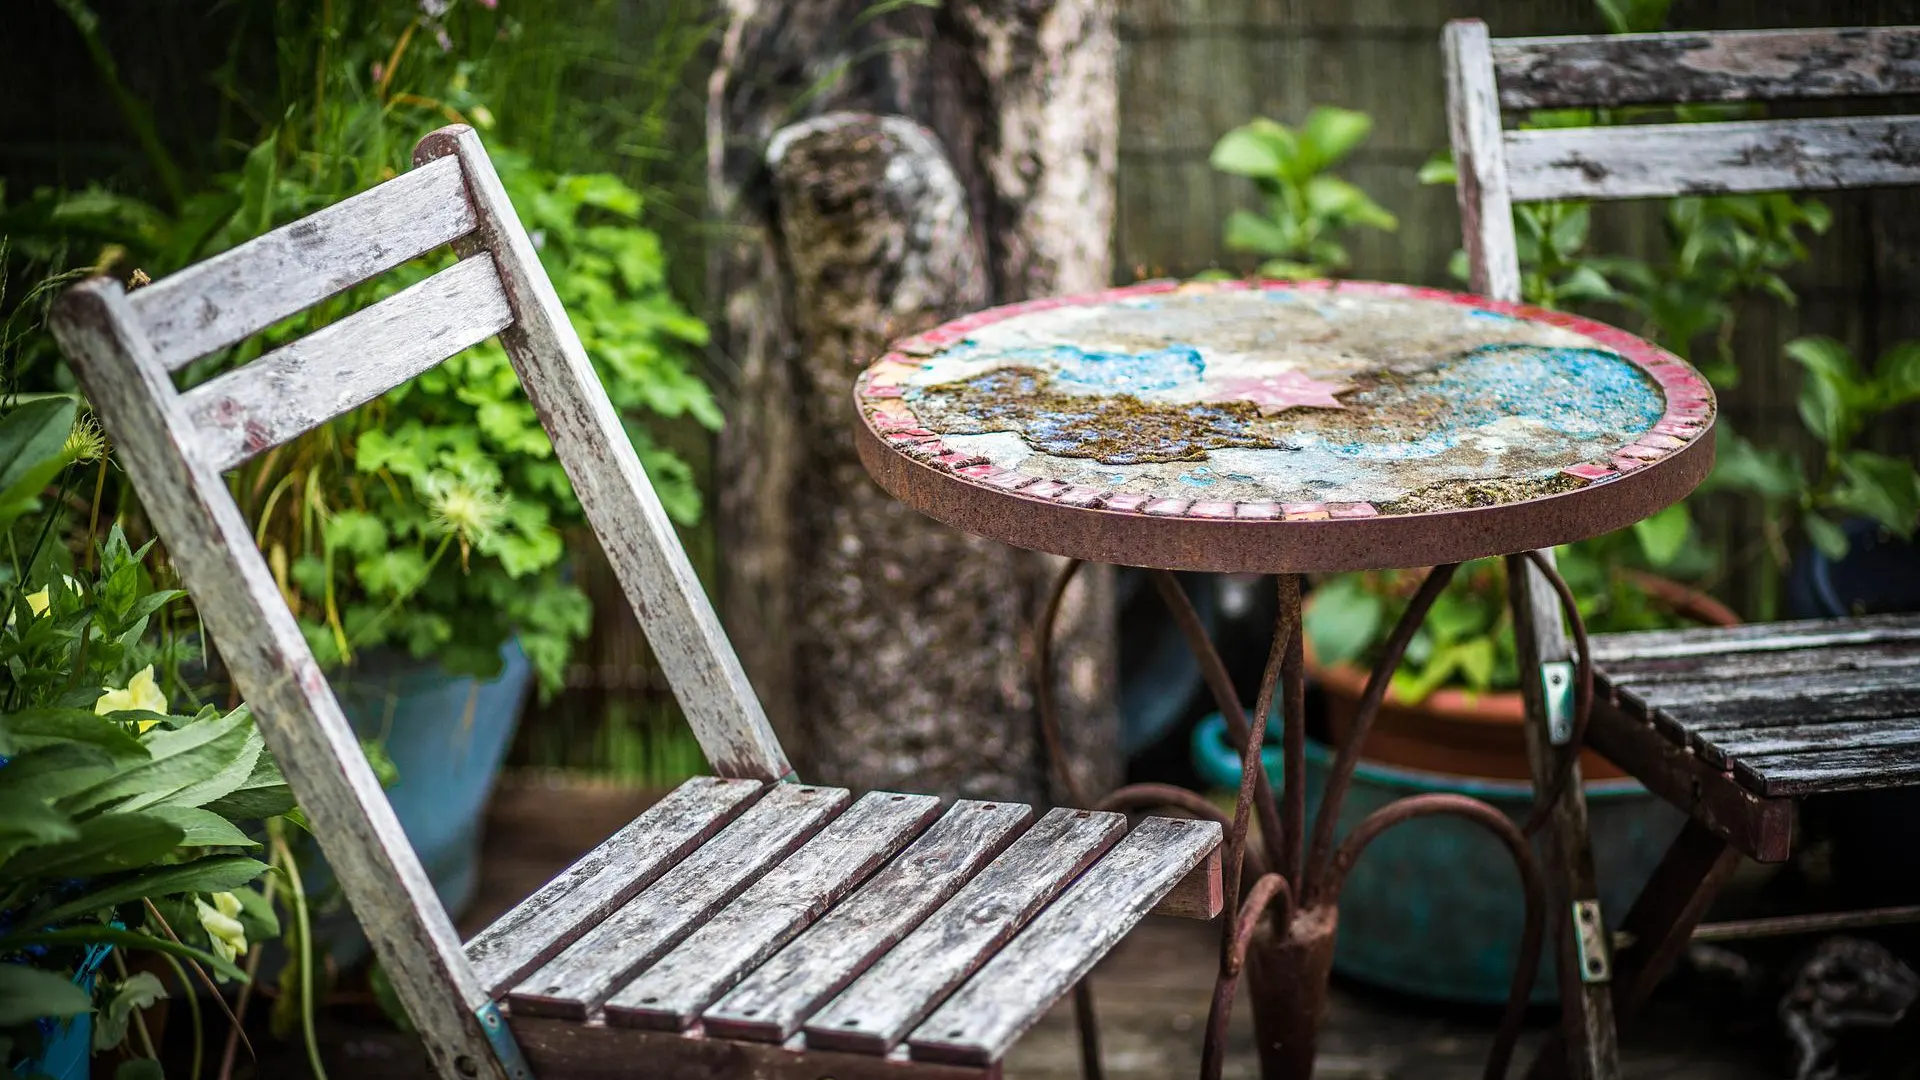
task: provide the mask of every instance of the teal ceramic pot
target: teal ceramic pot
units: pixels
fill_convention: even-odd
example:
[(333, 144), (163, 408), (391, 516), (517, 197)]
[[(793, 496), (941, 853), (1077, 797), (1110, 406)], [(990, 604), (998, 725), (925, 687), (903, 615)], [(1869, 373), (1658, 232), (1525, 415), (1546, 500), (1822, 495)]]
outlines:
[[(1458, 1002), (1496, 1004), (1506, 999), (1524, 920), (1525, 905), (1519, 876), (1505, 847), (1486, 830), (1454, 817), (1427, 817), (1396, 826), (1375, 838), (1353, 868), (1342, 893), (1334, 969), (1344, 976), (1405, 993)], [(1682, 814), (1629, 779), (1587, 784), (1590, 827), (1603, 908), (1609, 922), (1617, 924), (1686, 820)], [(1463, 794), (1486, 801), (1520, 824), (1531, 807), (1531, 784), (1422, 772), (1361, 760), (1341, 814), (1337, 834), (1343, 836), (1370, 812), (1407, 796), (1440, 792)], [(1209, 783), (1226, 790), (1238, 789), (1240, 759), (1227, 742), (1224, 721), (1214, 713), (1195, 728), (1193, 749), (1196, 768)], [(1309, 740), (1306, 757), (1310, 825), (1334, 758), (1332, 748)], [(1532, 991), (1535, 1004), (1557, 1002), (1551, 946)], [(1263, 748), (1262, 756), (1276, 794), (1283, 780), (1277, 730)]]
[[(351, 724), (360, 736), (381, 741), (400, 778), (385, 792), (442, 902), (456, 918), (471, 902), (477, 889), (479, 851), (485, 806), (508, 749), (533, 682), (532, 666), (515, 640), (502, 647), (503, 671), (490, 681), (452, 676), (437, 666), (394, 655), (374, 656), (350, 670), (333, 673), (331, 683)], [(366, 941), (343, 908), (324, 917), (315, 931), (338, 965), (349, 966), (366, 953)], [(308, 868), (306, 885), (310, 893), (324, 894), (332, 890), (332, 876), (323, 862)]]

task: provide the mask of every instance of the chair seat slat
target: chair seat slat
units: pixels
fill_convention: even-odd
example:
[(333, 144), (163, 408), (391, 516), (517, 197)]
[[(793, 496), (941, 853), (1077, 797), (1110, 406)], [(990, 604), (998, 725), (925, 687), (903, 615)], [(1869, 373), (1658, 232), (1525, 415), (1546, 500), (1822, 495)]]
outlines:
[(889, 1051), (907, 1032), (1045, 905), (1126, 832), (1124, 815), (1055, 808), (802, 1027), (809, 1045), (879, 1054)]
[(939, 813), (940, 799), (934, 796), (873, 792), (866, 795), (629, 984), (609, 997), (604, 1007), (609, 1024), (678, 1031), (691, 1025), (701, 1010), (721, 996), (743, 976), (806, 927), (913, 838)]
[(1501, 107), (1511, 110), (1576, 107), (1613, 107), (1636, 104), (1804, 99), (1920, 93), (1920, 27), (1891, 27), (1664, 33), (1505, 39), (1493, 42), (1492, 50)]
[(1837, 747), (1818, 753), (1796, 753), (1760, 755), (1733, 759), (1734, 777), (1751, 790), (1771, 798), (1850, 791), (1909, 787), (1920, 781), (1920, 745), (1909, 744), (1893, 746)]
[(1031, 809), (1020, 803), (989, 803), (962, 800), (887, 866), (750, 975), (702, 1015), (703, 1028), (711, 1035), (779, 1043), (794, 1035), (811, 1011), (843, 988), (960, 887), (980, 867), (1002, 851), (1031, 817)]
[(1719, 655), (1693, 655), (1667, 659), (1649, 659), (1606, 664), (1604, 670), (1614, 686), (1629, 685), (1648, 691), (1662, 686), (1777, 679), (1800, 675), (1816, 676), (1844, 672), (1867, 674), (1920, 665), (1920, 642), (1878, 642), (1869, 644), (1753, 652), (1732, 651)]
[(348, 288), (474, 231), (477, 223), (458, 161), (442, 160), (413, 169), (389, 181), (157, 281), (129, 295), (130, 305), (147, 334), (157, 360), (168, 370), (177, 370), (195, 359), (229, 345)]
[(1855, 618), (1756, 623), (1732, 627), (1713, 627), (1606, 634), (1593, 637), (1592, 651), (1596, 664), (1610, 666), (1640, 660), (1660, 660), (1691, 656), (1716, 656), (1732, 653), (1794, 650), (1849, 645), (1901, 642), (1920, 643), (1920, 615), (1880, 615)]
[(1796, 698), (1818, 709), (1817, 700), (1829, 695), (1891, 691), (1920, 683), (1920, 651), (1904, 647), (1907, 656), (1883, 655), (1851, 667), (1837, 660), (1827, 669), (1813, 666), (1777, 673), (1766, 667), (1744, 669), (1737, 663), (1716, 665), (1708, 677), (1634, 680), (1617, 680), (1611, 668), (1602, 669), (1610, 687), (1630, 692), (1649, 707), (1671, 709), (1686, 722), (1694, 711), (1712, 708), (1726, 702)]
[(1001, 1059), (1012, 1043), (1083, 976), (1186, 875), (1220, 845), (1222, 831), (1217, 822), (1147, 817), (931, 1015), (907, 1039), (913, 1059), (965, 1064), (986, 1064)]
[(455, 354), (493, 336), (512, 323), (513, 316), (491, 259), (483, 255), (462, 261), (398, 293), (192, 389), (182, 397), (201, 439), (200, 447), (215, 469), (222, 472), (374, 399)]
[(613, 990), (645, 968), (798, 847), (851, 801), (846, 790), (777, 783), (741, 816), (549, 962), (534, 971), (508, 994), (514, 1011), (584, 1020)]
[(1779, 120), (1511, 131), (1504, 138), (1512, 199), (1523, 202), (1570, 198), (1619, 199), (1792, 190), (1814, 191), (1920, 183), (1920, 117)]
[(1875, 685), (1870, 679), (1867, 684), (1835, 690), (1831, 685), (1811, 691), (1792, 685), (1789, 679), (1770, 686), (1753, 687), (1750, 695), (1730, 696), (1710, 703), (1667, 706), (1687, 731), (1705, 739), (1718, 739), (1734, 733), (1771, 731), (1775, 728), (1870, 720), (1882, 720), (1920, 713), (1920, 679), (1908, 678), (1903, 685)]
[(1719, 760), (1711, 762), (1723, 765), (1736, 760), (1795, 755), (1811, 756), (1828, 755), (1837, 752), (1883, 748), (1920, 746), (1920, 710), (1898, 716), (1719, 732), (1703, 738)]
[(701, 777), (687, 781), (469, 941), (464, 949), (482, 985), (495, 997), (584, 934), (739, 815), (764, 786), (758, 781)]

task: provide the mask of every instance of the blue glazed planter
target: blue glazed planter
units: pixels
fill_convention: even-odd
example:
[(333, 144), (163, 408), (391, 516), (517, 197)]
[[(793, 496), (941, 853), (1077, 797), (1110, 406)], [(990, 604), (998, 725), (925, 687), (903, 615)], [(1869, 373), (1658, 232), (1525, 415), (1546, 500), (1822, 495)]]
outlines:
[[(1503, 845), (1483, 829), (1455, 818), (1420, 818), (1387, 830), (1370, 844), (1349, 875), (1342, 894), (1334, 968), (1343, 975), (1397, 991), (1456, 1002), (1498, 1004), (1506, 1000), (1526, 910), (1518, 873)], [(1587, 784), (1591, 833), (1604, 911), (1612, 921), (1623, 916), (1686, 819), (1631, 779)], [(1343, 836), (1371, 811), (1410, 795), (1448, 791), (1483, 799), (1519, 823), (1531, 807), (1531, 784), (1428, 773), (1361, 760), (1341, 813), (1337, 834)], [(1224, 721), (1214, 713), (1195, 728), (1193, 747), (1196, 768), (1208, 782), (1231, 791), (1239, 785), (1239, 757), (1227, 741)], [(1332, 765), (1333, 749), (1309, 740), (1306, 755), (1309, 827)], [(1557, 1001), (1551, 947), (1547, 949), (1531, 1000), (1541, 1005)], [(1276, 730), (1261, 754), (1276, 793), (1283, 780)]]
[[(88, 1080), (92, 1053), (93, 1022), (91, 1012), (64, 1019), (46, 1018), (35, 1022), (42, 1026), (43, 1034), (40, 1053), (36, 1057), (20, 1061), (12, 1070), (14, 1075), (24, 1077), (48, 1077), (54, 1080)], [(86, 991), (92, 992), (97, 971), (111, 951), (110, 945), (94, 945), (89, 948), (72, 981)]]
[[(484, 808), (509, 746), (534, 678), (531, 665), (515, 640), (502, 649), (503, 671), (491, 681), (451, 676), (437, 666), (398, 656), (379, 657), (332, 676), (331, 682), (350, 723), (361, 737), (380, 740), (400, 777), (386, 792), (443, 905), (456, 918), (472, 900), (478, 884), (478, 857)], [(343, 909), (319, 920), (315, 934), (340, 966), (349, 966), (364, 955), (368, 947), (355, 922)], [(309, 894), (323, 894), (332, 888), (332, 874), (317, 859), (306, 874)]]

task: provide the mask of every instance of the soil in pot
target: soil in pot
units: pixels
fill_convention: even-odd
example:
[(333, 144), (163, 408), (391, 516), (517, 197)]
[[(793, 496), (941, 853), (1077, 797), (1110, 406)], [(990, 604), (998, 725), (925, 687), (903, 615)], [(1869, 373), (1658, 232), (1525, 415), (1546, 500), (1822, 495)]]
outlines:
[[(1517, 690), (1477, 694), (1457, 688), (1442, 688), (1419, 702), (1409, 702), (1390, 691), (1362, 749), (1362, 756), (1375, 762), (1429, 772), (1511, 780), (1527, 780), (1531, 777), (1525, 745), (1523, 700)], [(1321, 665), (1314, 659), (1309, 643), (1306, 668), (1324, 693), (1329, 733), (1335, 746), (1342, 744), (1350, 731), (1368, 675), (1354, 664)], [(1634, 583), (1676, 613), (1705, 625), (1735, 625), (1739, 617), (1712, 598), (1664, 578), (1634, 572)], [(1627, 774), (1590, 749), (1582, 755), (1582, 774), (1588, 780), (1619, 779)]]

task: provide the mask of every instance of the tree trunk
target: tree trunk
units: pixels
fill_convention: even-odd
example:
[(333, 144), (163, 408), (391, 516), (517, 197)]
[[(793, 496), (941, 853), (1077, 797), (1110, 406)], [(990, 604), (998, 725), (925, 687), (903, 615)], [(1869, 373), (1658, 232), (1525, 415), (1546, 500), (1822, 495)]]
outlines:
[[(722, 233), (710, 266), (712, 295), (723, 305), (714, 334), (737, 376), (719, 449), (722, 613), (772, 717), (808, 780), (1007, 798), (1049, 799), (1033, 708), (1031, 624), (1060, 561), (967, 537), (896, 504), (867, 479), (852, 450), (852, 377), (891, 340), (990, 304), (1107, 284), (1116, 134), (1115, 44), (1109, 18), (1093, 0), (903, 8), (865, 19), (870, 2), (734, 0), (709, 103), (709, 181)], [(1063, 606), (1056, 643), (1056, 692), (1070, 759), (1082, 790), (1098, 793), (1119, 779), (1111, 576), (1084, 572)]]

